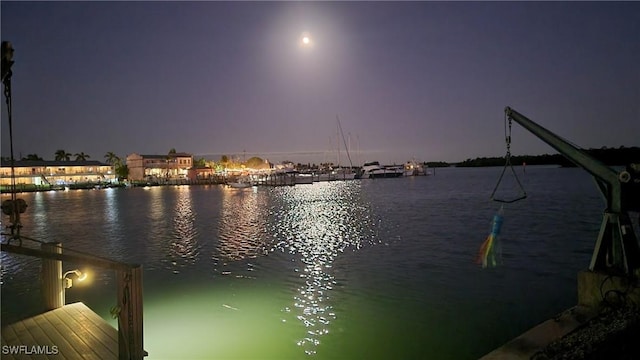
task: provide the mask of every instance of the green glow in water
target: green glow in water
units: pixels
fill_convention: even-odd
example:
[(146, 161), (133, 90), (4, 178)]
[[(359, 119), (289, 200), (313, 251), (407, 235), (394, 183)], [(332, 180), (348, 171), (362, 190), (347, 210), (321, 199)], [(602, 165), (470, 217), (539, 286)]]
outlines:
[(287, 305), (288, 300), (279, 287), (269, 287), (252, 283), (243, 284), (234, 281), (224, 288), (216, 287), (209, 290), (187, 287), (180, 289), (173, 289), (170, 293), (154, 294), (145, 297), (145, 309), (144, 314), (145, 348), (149, 353), (149, 359), (271, 359), (298, 358), (302, 356), (302, 351), (295, 343), (304, 329), (293, 315), (283, 310)]

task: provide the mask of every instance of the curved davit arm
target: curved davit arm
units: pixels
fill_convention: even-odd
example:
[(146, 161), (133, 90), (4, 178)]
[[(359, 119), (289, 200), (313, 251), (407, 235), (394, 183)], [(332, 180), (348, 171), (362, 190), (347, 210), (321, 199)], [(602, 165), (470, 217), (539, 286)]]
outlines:
[(505, 107), (505, 113), (508, 118), (516, 122), (548, 144), (571, 161), (591, 174), (595, 179), (606, 200), (607, 205), (589, 269), (593, 271), (599, 271), (607, 273), (621, 273), (633, 277), (640, 277), (640, 248), (627, 212), (627, 207), (635, 208), (638, 204), (628, 199), (631, 196), (627, 188), (627, 204), (623, 206), (623, 189), (620, 174), (591, 156), (581, 149), (522, 115), (509, 107)]
[(597, 179), (604, 194), (607, 200), (608, 210), (617, 213), (621, 212), (621, 185), (618, 177), (618, 173), (598, 160), (594, 158), (581, 149), (545, 128), (536, 123), (509, 107), (505, 107), (505, 112), (506, 116), (519, 124), (555, 149), (561, 154), (577, 165), (584, 169)]

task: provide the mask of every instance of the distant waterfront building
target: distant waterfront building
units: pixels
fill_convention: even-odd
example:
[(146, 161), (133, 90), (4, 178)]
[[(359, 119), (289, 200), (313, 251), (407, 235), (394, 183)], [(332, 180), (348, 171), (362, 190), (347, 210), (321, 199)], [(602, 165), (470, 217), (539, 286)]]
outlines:
[(126, 157), (126, 162), (129, 172), (128, 179), (132, 181), (141, 181), (148, 180), (157, 181), (183, 179), (187, 178), (188, 172), (193, 165), (193, 155), (186, 153), (171, 153), (167, 155), (141, 155), (136, 153), (132, 153)]
[[(97, 161), (59, 161), (37, 160), (20, 160), (15, 162), (15, 183), (20, 186), (35, 187), (45, 187), (61, 186), (82, 183), (113, 183), (117, 181), (111, 165)], [(11, 162), (2, 159), (0, 169), (0, 184), (4, 190), (11, 184)]]
[(216, 171), (214, 168), (203, 166), (205, 167), (199, 166), (195, 166), (188, 170), (188, 176), (189, 180), (193, 181), (202, 180), (207, 180), (211, 179), (217, 175)]

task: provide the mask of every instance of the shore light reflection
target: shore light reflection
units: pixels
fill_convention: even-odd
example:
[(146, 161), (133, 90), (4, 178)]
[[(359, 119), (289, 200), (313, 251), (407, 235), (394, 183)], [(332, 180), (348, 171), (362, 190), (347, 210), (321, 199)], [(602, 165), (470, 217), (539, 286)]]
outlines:
[(266, 234), (267, 223), (266, 204), (266, 197), (251, 189), (237, 189), (225, 188), (222, 193), (221, 216), (219, 222), (219, 231), (218, 256), (224, 262), (258, 257), (267, 253), (267, 246), (264, 241)]
[(48, 235), (47, 228), (49, 224), (49, 220), (47, 212), (48, 206), (47, 207), (48, 202), (57, 195), (56, 191), (46, 193), (40, 192), (35, 192), (33, 195), (33, 200), (28, 205), (29, 215), (33, 218), (32, 236), (38, 239), (46, 240)]
[(104, 189), (105, 199), (104, 203), (105, 205), (104, 210), (105, 220), (107, 224), (113, 225), (117, 224), (119, 218), (116, 193), (116, 189), (110, 188), (108, 189)]
[(118, 191), (120, 189), (108, 188), (95, 193), (104, 195), (103, 208), (103, 212), (104, 226), (108, 235), (109, 233), (109, 241), (107, 241), (105, 245), (107, 250), (110, 254), (121, 254), (124, 246), (123, 244), (126, 240), (126, 231), (121, 217), (123, 216), (121, 206), (122, 196), (122, 192)]
[(149, 218), (150, 222), (151, 233), (149, 237), (152, 241), (158, 241), (164, 238), (166, 233), (167, 229), (164, 219), (166, 209), (165, 208), (165, 201), (163, 197), (163, 193), (161, 187), (150, 187), (148, 190), (148, 195), (150, 198), (148, 205), (147, 217)]
[[(194, 225), (196, 215), (193, 210), (192, 200), (190, 187), (176, 187), (177, 195), (174, 211), (173, 224), (173, 240), (170, 247), (170, 254), (173, 259), (172, 264), (175, 267), (183, 264), (178, 264), (178, 260), (185, 263), (193, 264), (196, 261), (199, 254), (199, 247), (197, 241), (198, 232)], [(177, 272), (176, 268), (173, 273)]]

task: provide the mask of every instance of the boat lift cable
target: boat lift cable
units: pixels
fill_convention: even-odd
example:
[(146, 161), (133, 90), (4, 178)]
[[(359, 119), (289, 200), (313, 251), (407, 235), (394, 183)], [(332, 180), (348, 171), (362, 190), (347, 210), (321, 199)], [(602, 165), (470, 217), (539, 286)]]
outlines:
[(7, 108), (9, 129), (10, 155), (11, 181), (11, 200), (5, 200), (2, 204), (2, 212), (10, 216), (10, 223), (11, 235), (9, 242), (13, 239), (17, 239), (21, 244), (20, 237), (20, 229), (22, 226), (20, 222), (20, 214), (26, 210), (26, 202), (22, 199), (17, 199), (15, 175), (15, 163), (13, 141), (12, 111), (11, 90), (11, 84), (12, 72), (11, 67), (14, 63), (13, 58), (14, 49), (9, 41), (3, 41), (1, 45), (1, 50), (2, 82), (4, 86), (4, 95)]
[[(490, 199), (497, 202), (506, 203), (512, 203), (526, 198), (527, 194), (519, 179), (511, 162), (511, 156), (510, 147), (511, 139), (512, 119), (505, 115), (504, 127), (505, 135), (506, 148), (505, 163), (501, 174), (491, 195)], [(523, 195), (512, 199), (504, 199), (496, 198), (496, 193), (508, 167), (511, 171)]]

